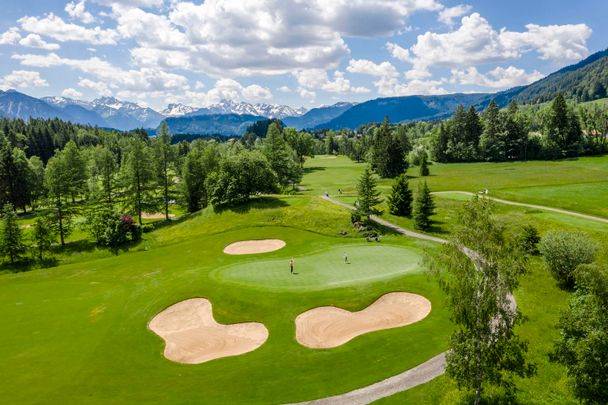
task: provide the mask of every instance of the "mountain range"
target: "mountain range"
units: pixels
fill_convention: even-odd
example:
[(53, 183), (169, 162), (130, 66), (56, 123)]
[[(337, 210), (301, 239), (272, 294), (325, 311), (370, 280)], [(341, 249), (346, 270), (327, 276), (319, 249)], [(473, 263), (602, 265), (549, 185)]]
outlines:
[(300, 129), (335, 129), (348, 128), (353, 129), (370, 122), (381, 122), (387, 115), (392, 122), (448, 118), (459, 104), (483, 109), (493, 99), (501, 106), (505, 106), (512, 100), (522, 103), (535, 103), (549, 101), (559, 93), (576, 100), (585, 101), (608, 97), (608, 49), (592, 55), (578, 63), (561, 69), (532, 84), (494, 93), (456, 94), (433, 96), (412, 96), (379, 98), (358, 104), (343, 102), (311, 109), (295, 108), (286, 105), (256, 104), (227, 100), (202, 108), (197, 108), (181, 104), (171, 104), (161, 112), (130, 102), (118, 100), (112, 97), (102, 97), (89, 102), (62, 97), (46, 97), (38, 99), (13, 90), (0, 91), (0, 116), (11, 118), (58, 118), (77, 123), (122, 130), (138, 128), (157, 128), (164, 119), (173, 133), (237, 135), (242, 135), (247, 126), (256, 121), (269, 118), (280, 118), (286, 125)]

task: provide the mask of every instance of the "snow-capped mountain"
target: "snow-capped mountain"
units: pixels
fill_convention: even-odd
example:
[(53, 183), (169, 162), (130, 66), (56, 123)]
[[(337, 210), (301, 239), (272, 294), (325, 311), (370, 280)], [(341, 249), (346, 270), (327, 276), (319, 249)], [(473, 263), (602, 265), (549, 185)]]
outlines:
[(205, 107), (197, 109), (186, 115), (194, 116), (199, 115), (226, 114), (233, 114), (261, 116), (272, 118), (277, 118), (281, 119), (287, 117), (296, 116), (300, 116), (308, 111), (304, 108), (295, 108), (285, 105), (275, 105), (263, 103), (253, 104), (246, 102), (237, 102), (230, 100), (223, 100), (218, 103)]
[(50, 97), (44, 97), (40, 99), (47, 103), (58, 107), (63, 108), (69, 105), (76, 105), (80, 106), (89, 110), (93, 109), (92, 103), (86, 101), (78, 100), (60, 96), (54, 96)]
[(196, 108), (179, 103), (175, 103), (173, 104), (169, 104), (167, 108), (160, 113), (166, 117), (178, 117), (186, 115), (191, 113), (197, 110)]
[(112, 97), (102, 97), (92, 101), (93, 111), (97, 112), (100, 116), (107, 120), (112, 126), (119, 129), (140, 127), (149, 128), (156, 128), (164, 118), (164, 116), (152, 109), (147, 107), (142, 107), (135, 103), (122, 101)]

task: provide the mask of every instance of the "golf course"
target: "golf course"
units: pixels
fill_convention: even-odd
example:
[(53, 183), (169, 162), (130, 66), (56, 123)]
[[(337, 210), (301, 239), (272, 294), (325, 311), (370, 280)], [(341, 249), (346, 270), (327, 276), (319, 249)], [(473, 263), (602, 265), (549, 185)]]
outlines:
[[(435, 255), (441, 244), (409, 237), (387, 229), (379, 242), (369, 242), (352, 229), (349, 210), (322, 198), (324, 193), (350, 204), (356, 198), (353, 187), (365, 166), (340, 157), (317, 156), (307, 161), (301, 191), (292, 195), (262, 196), (238, 208), (214, 211), (210, 208), (144, 235), (145, 239), (128, 251), (99, 259), (95, 253), (82, 253), (76, 262), (46, 269), (0, 274), (1, 356), (3, 362), (0, 395), (6, 403), (275, 403), (299, 402), (341, 394), (382, 381), (414, 367), (445, 351), (452, 328), (444, 292), (427, 272), (424, 257)], [(461, 165), (454, 171), (437, 164), (428, 180), (433, 191), (475, 191), (492, 184), (491, 196), (597, 215), (605, 214), (606, 208), (593, 203), (608, 199), (608, 188), (598, 186), (608, 175), (608, 157), (549, 162)], [(529, 342), (530, 356), (537, 362), (537, 375), (518, 383), (518, 398), (529, 403), (574, 403), (562, 367), (546, 359), (557, 331), (553, 327), (570, 294), (558, 288), (538, 257), (534, 257), (515, 295), (519, 308), (528, 320), (517, 329)], [(250, 350), (188, 365), (164, 357), (165, 341), (151, 329), (150, 320), (174, 304), (197, 298), (208, 300), (212, 306), (212, 318), (221, 326), (255, 322), (267, 328), (267, 338)], [(429, 301), (430, 311), (406, 326), (386, 327), (358, 335), (332, 348), (307, 348), (296, 340), (296, 317), (315, 308), (330, 306), (353, 312), (362, 311), (384, 295), (396, 292), (415, 294)], [(581, 231), (607, 243), (607, 223), (556, 212), (495, 203), (496, 218), (508, 227), (524, 222), (533, 224), (543, 233), (554, 228)], [(438, 403), (454, 395), (455, 386), (444, 376), (385, 399), (381, 403)], [(454, 210), (468, 197), (461, 193), (436, 194), (437, 219), (429, 234), (448, 238), (454, 219)], [(280, 240), (285, 245), (267, 253), (227, 254), (224, 249), (237, 241)], [(381, 217), (411, 230), (410, 220), (385, 214)], [(538, 197), (534, 190), (550, 187), (553, 199)], [(572, 195), (584, 191), (590, 196), (573, 201)], [(608, 257), (603, 250), (598, 259), (606, 264)], [(380, 187), (385, 193), (389, 183), (380, 182)], [(465, 174), (483, 172), (482, 178)], [(294, 275), (288, 264), (294, 259)]]

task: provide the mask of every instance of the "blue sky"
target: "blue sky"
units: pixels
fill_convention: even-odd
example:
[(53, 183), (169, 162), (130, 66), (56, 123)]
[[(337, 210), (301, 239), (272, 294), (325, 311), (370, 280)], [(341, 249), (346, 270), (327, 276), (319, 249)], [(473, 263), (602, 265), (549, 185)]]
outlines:
[(13, 88), (34, 96), (59, 95), (88, 100), (101, 96), (113, 96), (162, 110), (169, 103), (181, 103), (198, 107), (226, 99), (310, 107), (342, 101), (362, 101), (370, 98), (418, 94), (440, 94), (456, 92), (493, 92), (534, 81), (562, 67), (608, 47), (606, 21), (608, 2), (595, 0), (563, 1), (537, 0), (481, 1), (424, 0), (208, 0), (204, 2), (175, 0), (78, 0), (66, 1), (2, 0), (0, 19), (0, 89)]

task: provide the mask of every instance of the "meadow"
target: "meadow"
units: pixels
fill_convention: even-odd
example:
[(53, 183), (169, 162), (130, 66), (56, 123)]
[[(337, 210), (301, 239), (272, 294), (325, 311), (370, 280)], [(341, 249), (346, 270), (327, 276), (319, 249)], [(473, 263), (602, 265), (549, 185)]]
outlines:
[[(342, 157), (318, 156), (307, 161), (302, 191), (289, 195), (260, 197), (245, 206), (215, 212), (211, 209), (181, 218), (146, 235), (143, 242), (117, 254), (88, 252), (67, 258), (66, 263), (54, 268), (0, 274), (0, 323), (1, 397), (7, 403), (272, 403), (303, 401), (342, 393), (382, 380), (421, 363), (444, 350), (452, 328), (444, 294), (425, 271), (422, 257), (436, 253), (438, 245), (386, 232), (381, 243), (368, 243), (351, 228), (349, 211), (319, 197), (325, 192), (352, 204), (356, 183), (363, 166)], [(556, 162), (432, 165), (428, 181), (433, 191), (477, 191), (488, 187), (492, 196), (568, 209), (608, 217), (607, 207), (595, 204), (608, 198), (608, 156)], [(176, 364), (162, 357), (163, 341), (146, 327), (151, 318), (172, 304), (191, 297), (209, 298), (217, 321), (226, 324), (252, 321), (264, 323), (270, 332), (267, 342), (254, 352), (195, 365)], [(574, 403), (562, 366), (547, 361), (557, 332), (554, 327), (569, 294), (558, 289), (539, 257), (534, 257), (515, 297), (527, 320), (518, 330), (529, 341), (530, 357), (538, 364), (538, 376), (518, 383), (518, 400), (523, 403)], [(333, 305), (353, 311), (363, 309), (383, 294), (393, 291), (415, 292), (428, 298), (434, 307), (428, 318), (409, 326), (366, 334), (332, 350), (310, 350), (295, 342), (295, 316), (316, 306)], [(552, 229), (582, 230), (605, 245), (607, 224), (545, 211), (495, 204), (497, 218), (513, 233), (524, 223), (533, 223), (542, 234)], [(444, 376), (379, 402), (384, 403), (451, 403), (458, 399), (456, 387)], [(288, 242), (285, 248), (271, 253), (251, 256), (231, 256), (221, 253), (225, 246), (238, 240), (277, 238)], [(437, 195), (438, 214), (432, 234), (448, 237), (454, 225), (456, 211), (466, 197), (456, 194)], [(385, 218), (411, 229), (410, 220), (384, 214)], [(287, 261), (295, 256), (299, 275), (290, 276)], [(382, 180), (379, 187), (386, 195), (392, 181)], [(413, 189), (419, 180), (412, 167), (409, 172)], [(347, 253), (352, 263), (342, 263), (343, 253)], [(553, 190), (553, 194), (543, 194), (539, 189)], [(599, 260), (608, 263), (605, 252)]]

